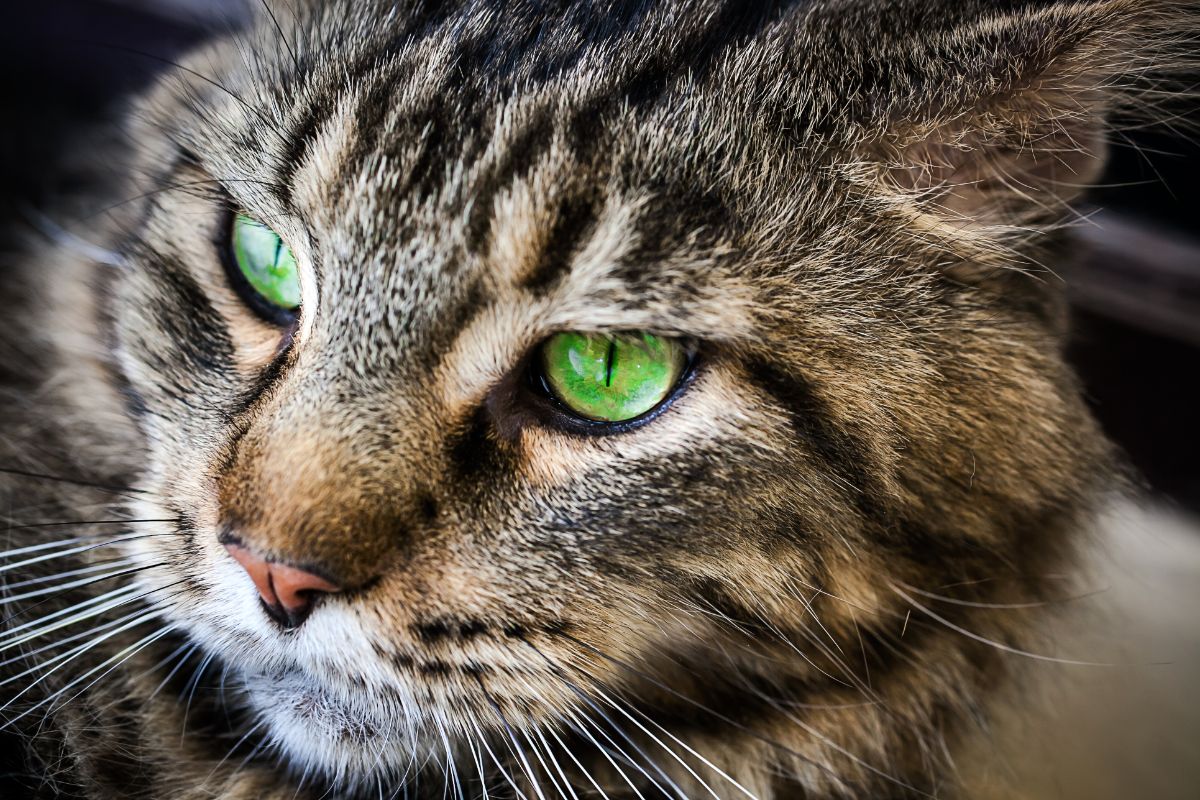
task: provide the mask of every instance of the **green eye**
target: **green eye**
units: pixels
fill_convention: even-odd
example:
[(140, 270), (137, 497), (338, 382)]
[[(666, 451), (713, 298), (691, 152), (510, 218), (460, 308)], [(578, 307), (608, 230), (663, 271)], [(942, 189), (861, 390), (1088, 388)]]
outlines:
[(252, 218), (238, 213), (233, 220), (231, 242), (233, 257), (238, 273), (260, 301), (268, 306), (271, 312), (292, 312), (300, 307), (301, 289), (297, 262), (291, 250), (273, 230)]
[(543, 344), (540, 353), (542, 373), (549, 389), (559, 401), (580, 417), (600, 422), (622, 422), (636, 418), (653, 409), (667, 397), (678, 383), (688, 361), (684, 347), (676, 340), (658, 337), (645, 332), (617, 335), (565, 332), (554, 335)]

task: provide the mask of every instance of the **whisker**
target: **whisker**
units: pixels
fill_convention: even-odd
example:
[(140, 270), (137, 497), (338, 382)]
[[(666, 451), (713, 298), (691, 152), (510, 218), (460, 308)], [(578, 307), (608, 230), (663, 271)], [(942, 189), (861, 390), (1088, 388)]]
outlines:
[(31, 591), (16, 595), (8, 596), (0, 599), (0, 605), (6, 605), (30, 598), (43, 596), (52, 593), (61, 593), (72, 589), (105, 581), (154, 568), (148, 565), (119, 570), (97, 577), (91, 577), (69, 582), (55, 586)]
[[(79, 639), (93, 636), (115, 626), (139, 613), (143, 613), (146, 609), (136, 609), (116, 619), (101, 623), (85, 631), (62, 638), (32, 650), (22, 652), (16, 656), (0, 662), (1, 667), (27, 660), (32, 657)], [(34, 666), (33, 669), (50, 662), (43, 661)], [(7, 648), (16, 645), (8, 645)]]
[(19, 588), (46, 583), (65, 578), (94, 573), (120, 566), (124, 567), (136, 563), (132, 558), (123, 558), (94, 563), (88, 566), (49, 575), (31, 578), (16, 582), (3, 582), (3, 588), (5, 592)]
[(470, 751), (479, 776), (481, 793), (481, 800), (489, 800), (488, 782), (483, 765), (481, 756), (475, 742), (474, 738), (470, 736), (468, 731), (467, 744)]
[[(544, 773), (553, 786), (559, 798), (565, 798), (567, 794), (559, 783), (554, 771), (550, 769), (537, 744), (530, 736), (528, 731), (522, 729), (521, 734), (540, 765)], [(549, 754), (546, 755), (553, 761), (553, 757)]]
[(179, 647), (153, 667), (151, 672), (156, 672), (164, 666), (177, 658), (178, 662), (159, 683), (146, 699), (147, 703), (152, 700), (182, 667), (199, 647), (199, 643), (186, 642)]
[(297, 52), (290, 40), (286, 36), (278, 19), (266, 0), (260, 0), (260, 4), (263, 9), (269, 18), (290, 56), (297, 77), (302, 73), (300, 62)]
[(0, 727), (0, 732), (47, 703), (52, 703), (68, 690), (107, 665), (108, 669), (86, 686), (66, 701), (63, 705), (69, 704), (109, 674), (115, 669), (151, 644), (174, 630), (175, 625), (169, 625), (145, 637), (69, 683), (65, 686), (15, 717), (7, 720)]
[(516, 749), (516, 755), (526, 775), (530, 778), (535, 792), (540, 800), (546, 800), (539, 783), (534, 776), (532, 769), (519, 742), (516, 737), (514, 732), (506, 717), (487, 689), (480, 675), (477, 673), (473, 675), (482, 693), (499, 718), (509, 738)]
[(445, 799), (445, 792), (452, 782), (459, 800), (463, 799), (463, 788), (459, 779), (458, 772), (449, 738), (439, 718), (437, 725), (439, 736), (442, 742), (446, 758), (446, 762), (443, 770), (444, 790), (443, 795)]
[(552, 746), (538, 727), (534, 727), (533, 733), (540, 741), (544, 751), (560, 777), (563, 785), (569, 794), (572, 800), (579, 800), (578, 796), (574, 790), (559, 761), (554, 755)]
[[(604, 653), (593, 646), (567, 633), (559, 632), (557, 635), (632, 673), (683, 701), (709, 714), (727, 724), (828, 774), (836, 780), (841, 779), (833, 770), (798, 751), (772, 739), (689, 697), (622, 660)], [(872, 773), (894, 784), (923, 797), (931, 797), (927, 793), (866, 762), (850, 753), (818, 732), (806, 726), (806, 731), (820, 739), (826, 744)]]
[(270, 747), (270, 739), (268, 735), (264, 735), (259, 741), (242, 760), (232, 772), (230, 778), (231, 780), (237, 776), (249, 763), (260, 755), (262, 751)]
[[(89, 606), (102, 604), (115, 596), (123, 594), (132, 594), (138, 590), (136, 586), (126, 585), (75, 604), (6, 630), (4, 637), (0, 637), (0, 642), (4, 642), (8, 639), (21, 638), (13, 635), (28, 628), (43, 624), (52, 619), (78, 612)], [(94, 609), (79, 616), (58, 623), (46, 629), (47, 632), (93, 616), (121, 603), (99, 609)], [(3, 644), (0, 648), (1, 652), (12, 644)], [(31, 638), (35, 638), (34, 634), (25, 634)], [(40, 636), (40, 631), (35, 633)]]
[[(42, 605), (55, 599), (59, 595), (53, 594), (20, 610), (15, 612), (0, 620), (1, 625), (31, 612)], [(131, 569), (128, 573), (133, 574), (140, 571), (146, 571), (164, 566), (165, 562), (155, 563)], [(151, 589), (146, 592), (147, 595), (153, 593), (157, 589)], [(48, 615), (38, 619), (47, 619), (54, 615)], [(179, 582), (168, 584), (168, 586), (176, 586)], [(96, 580), (101, 583), (101, 578)], [(69, 588), (63, 591), (70, 591)], [(120, 587), (123, 588), (132, 588), (130, 587)], [(71, 608), (78, 607), (73, 605)]]
[(486, 737), (480, 729), (477, 722), (473, 719), (469, 721), (479, 737), (480, 744), (496, 766), (501, 775), (517, 795), (524, 800), (528, 800), (527, 795), (521, 790), (487, 743)]
[(285, 188), (274, 182), (245, 178), (211, 178), (199, 180), (179, 182), (165, 185), (119, 200), (87, 215), (83, 220), (88, 221), (113, 211), (126, 205), (163, 193), (202, 186), (214, 186), (221, 187), (237, 183), (247, 183), (275, 189)]
[(207, 785), (227, 761), (249, 738), (266, 724), (267, 721), (264, 717), (248, 729), (235, 743), (217, 763), (199, 785), (203, 786)]
[[(43, 667), (62, 661), (58, 666), (43, 675), (39, 682), (59, 668), (103, 641), (122, 631), (118, 630), (110, 633), (93, 642), (86, 643), (42, 662), (20, 673), (0, 681), (0, 687), (34, 672)], [(142, 596), (150, 594), (156, 591), (161, 591), (186, 582), (186, 578), (146, 592)], [(162, 613), (161, 610), (152, 610), (145, 614), (146, 618)], [(119, 619), (127, 619), (140, 611), (135, 611)], [(130, 598), (130, 600), (122, 600), (117, 606), (138, 598)]]
[(45, 672), (35, 681), (0, 705), (0, 711), (7, 709), (16, 701), (48, 678), (52, 674), (72, 661), (79, 656), (111, 638), (129, 629), (159, 616), (162, 612), (155, 610), (137, 616), (132, 620), (111, 631), (68, 652), (33, 667), (23, 672), (0, 681), (0, 686), (8, 684), (34, 672), (47, 665), (60, 662), (51, 669)]
[(563, 751), (600, 795), (603, 800), (609, 800), (608, 796), (603, 790), (591, 774), (583, 765), (568, 746), (563, 741), (557, 732), (551, 726), (546, 730), (555, 740)]
[[(695, 778), (717, 800), (721, 800), (714, 790), (700, 777), (698, 773), (675, 752), (624, 710), (598, 686), (595, 677), (581, 668), (579, 671), (590, 679), (592, 686), (592, 691), (612, 707), (627, 718), (668, 753)], [(760, 800), (755, 795), (730, 776), (635, 707), (629, 707), (643, 717), (682, 747), (705, 763), (709, 767), (752, 800)], [(563, 675), (564, 669), (531, 642), (522, 638), (522, 641), (547, 662), (553, 672), (557, 673), (564, 680), (570, 688), (586, 700), (580, 689)], [(683, 792), (676, 787), (683, 797)]]
[(606, 748), (592, 736), (582, 724), (575, 720), (563, 720), (569, 728), (588, 740), (593, 746), (605, 759), (630, 788), (639, 800), (645, 800), (639, 789), (624, 771), (620, 767)]
[(150, 493), (144, 490), (126, 486), (121, 486), (59, 476), (7, 467), (0, 467), (0, 474), (6, 474), (21, 477), (44, 480), (103, 490), (123, 494), (145, 495)]
[[(683, 800), (688, 800), (686, 794), (668, 774), (601, 708), (576, 684), (559, 671), (555, 664), (546, 659), (558, 678), (590, 708), (597, 714), (642, 757), (645, 763), (655, 770), (668, 785)], [(662, 789), (658, 782), (636, 763), (629, 759), (632, 765), (644, 774), (657, 788)], [(623, 749), (609, 738), (599, 727), (594, 727), (620, 752), (628, 758)], [(535, 646), (535, 652), (541, 655)]]
[(124, 52), (150, 59), (179, 70), (182, 72), (197, 78), (223, 92), (257, 118), (270, 131), (283, 142), (284, 136), (276, 130), (277, 121), (273, 121), (264, 114), (261, 109), (254, 107), (227, 87), (216, 80), (170, 59), (130, 47), (114, 44), (95, 41), (81, 40), (82, 44)]
[(845, 655), (840, 645), (832, 634), (826, 627), (820, 619), (809, 598), (805, 597), (803, 593), (793, 589), (791, 595), (800, 601), (809, 615), (818, 626), (825, 634), (829, 641), (843, 656)]
[(96, 549), (126, 542), (166, 535), (174, 535), (176, 534), (153, 533), (149, 534), (131, 534), (124, 536), (120, 536), (98, 544), (83, 544), (58, 551), (33, 557), (17, 562), (0, 566), (0, 573), (7, 572), (18, 568), (67, 556), (91, 551)]
[(204, 673), (215, 658), (215, 653), (208, 653), (202, 661), (190, 679), (188, 684), (185, 688), (187, 696), (182, 719), (180, 740), (181, 746), (186, 737), (187, 729), (187, 722), (193, 700), (200, 681)]
[(1010, 646), (975, 633), (953, 623), (920, 603), (893, 584), (890, 588), (914, 607), (926, 615), (950, 629), (968, 638), (991, 646), (1005, 652), (1036, 660), (1074, 666), (1105, 667), (1111, 667), (1116, 665), (1109, 663), (1097, 662), (1060, 658), (1032, 652)]
[[(149, 523), (178, 523), (178, 518), (152, 518), (148, 519), (115, 519), (43, 522), (28, 524), (13, 525), (5, 528), (6, 531), (37, 529), (70, 526), (77, 526), (84, 527), (94, 525), (128, 524)], [(0, 558), (27, 550), (32, 551), (38, 549), (43, 549), (55, 543), (44, 545), (37, 545), (13, 551), (0, 552)], [(95, 538), (104, 534), (96, 534)], [(81, 540), (86, 537), (81, 537), (76, 541)]]
[(974, 608), (1012, 610), (1040, 608), (1063, 603), (1076, 601), (1103, 594), (1105, 590), (1097, 590), (1053, 600), (1016, 603), (993, 603), (962, 600), (919, 589), (906, 584), (901, 584), (909, 591), (929, 599), (948, 604)]
[[(635, 707), (626, 703), (628, 707), (688, 752), (695, 757), (745, 795), (752, 800), (760, 800), (757, 796), (728, 774), (649, 716)], [(604, 693), (597, 689), (598, 694), (617, 710), (622, 713), (649, 736), (658, 743), (686, 769), (716, 798), (718, 797), (714, 790), (680, 757), (673, 750), (660, 740), (656, 736), (621, 709), (614, 699), (610, 698)]]
[(590, 714), (581, 716), (612, 748), (612, 752), (623, 762), (637, 771), (656, 789), (664, 796), (669, 796), (668, 792), (654, 775), (647, 771), (647, 766), (659, 774), (679, 795), (682, 800), (687, 800), (686, 796), (655, 760), (648, 755), (616, 722), (594, 703), (588, 703), (589, 707), (607, 723), (619, 736), (625, 740), (644, 761), (646, 766), (634, 758), (616, 741), (603, 728)]

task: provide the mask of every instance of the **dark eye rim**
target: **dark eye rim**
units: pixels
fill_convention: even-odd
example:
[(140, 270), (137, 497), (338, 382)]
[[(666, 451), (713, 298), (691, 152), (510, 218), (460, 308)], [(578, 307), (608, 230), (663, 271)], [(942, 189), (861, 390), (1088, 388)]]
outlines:
[(299, 318), (300, 309), (287, 309), (269, 302), (249, 283), (238, 265), (233, 245), (233, 231), (238, 215), (246, 212), (231, 208), (225, 213), (216, 244), (225, 274), (230, 286), (242, 301), (257, 317), (271, 325), (285, 329), (292, 327)]
[(590, 436), (600, 436), (624, 433), (635, 430), (649, 423), (667, 411), (694, 381), (703, 364), (702, 354), (697, 342), (690, 339), (678, 339), (685, 348), (686, 361), (675, 384), (655, 406), (634, 418), (617, 422), (608, 422), (589, 419), (576, 413), (558, 397), (550, 386), (542, 366), (541, 351), (550, 337), (546, 337), (533, 348), (526, 369), (526, 384), (543, 423), (576, 434)]

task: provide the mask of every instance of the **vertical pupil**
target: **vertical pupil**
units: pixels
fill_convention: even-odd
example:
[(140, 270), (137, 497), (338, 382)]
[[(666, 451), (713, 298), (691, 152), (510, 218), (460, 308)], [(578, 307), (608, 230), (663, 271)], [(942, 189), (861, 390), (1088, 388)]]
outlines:
[(606, 387), (611, 387), (613, 370), (615, 365), (616, 345), (616, 338), (609, 338), (608, 347), (606, 357), (606, 378), (605, 383)]

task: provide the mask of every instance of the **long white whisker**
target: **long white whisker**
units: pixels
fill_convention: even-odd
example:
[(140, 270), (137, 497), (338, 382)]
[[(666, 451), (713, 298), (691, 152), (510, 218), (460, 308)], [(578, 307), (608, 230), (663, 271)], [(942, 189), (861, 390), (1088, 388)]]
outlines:
[[(639, 789), (620, 766), (615, 761), (609, 751), (589, 733), (581, 723), (573, 719), (563, 720), (572, 730), (586, 738), (614, 769), (640, 800), (645, 800)], [(584, 719), (587, 719), (585, 714)]]
[(472, 718), (471, 723), (476, 732), (479, 737), (480, 744), (496, 766), (501, 775), (522, 800), (528, 800), (527, 795), (521, 790), (487, 743), (486, 737), (476, 722)]
[[(47, 632), (83, 620), (121, 604), (103, 606), (105, 602), (121, 595), (131, 595), (137, 592), (137, 586), (127, 585), (96, 596), (22, 624), (8, 629), (5, 636), (0, 642), (11, 641), (15, 644), (20, 644), (16, 635), (28, 628), (42, 625), (52, 619), (75, 614), (45, 629)], [(98, 605), (103, 607), (83, 611), (82, 609)], [(0, 652), (12, 645), (5, 644), (0, 647)], [(20, 634), (32, 638), (36, 638), (35, 634)]]
[(446, 757), (444, 772), (445, 779), (444, 792), (451, 784), (455, 788), (457, 797), (462, 800), (463, 796), (463, 788), (460, 782), (452, 748), (444, 726), (439, 718), (437, 725), (438, 732), (443, 745)]
[(1023, 650), (989, 639), (955, 624), (920, 603), (895, 585), (891, 585), (892, 590), (921, 612), (952, 630), (971, 639), (994, 647), (1005, 652), (1036, 660), (1074, 666), (1110, 667), (1115, 665), (1108, 663), (1086, 661), (1054, 657)]
[(107, 569), (129, 566), (137, 562), (132, 558), (121, 558), (95, 563), (91, 565), (49, 575), (31, 578), (16, 582), (4, 582), (4, 590), (7, 591), (33, 585), (44, 584), (61, 579), (96, 573)]
[[(66, 547), (92, 541), (110, 536), (112, 534), (93, 534), (77, 537), (25, 546), (0, 552), (0, 559), (6, 560), (14, 556), (27, 554), (33, 552), (38, 552), (58, 547)], [(29, 526), (13, 526), (17, 529)], [(11, 527), (6, 530), (12, 530), (15, 528)]]
[(579, 800), (578, 796), (574, 790), (559, 761), (555, 756), (551, 745), (540, 729), (535, 727), (533, 732), (541, 742), (543, 749), (560, 778), (572, 800)]
[(212, 769), (202, 782), (200, 782), (200, 786), (206, 785), (217, 773), (220, 769), (227, 761), (249, 738), (266, 724), (267, 720), (265, 718), (260, 720), (248, 729), (235, 743)]
[(71, 688), (106, 666), (109, 668), (66, 701), (69, 703), (85, 692), (123, 663), (151, 644), (174, 630), (175, 625), (168, 625), (122, 650), (96, 667), (86, 672), (54, 693), (15, 717), (8, 720), (0, 727), (1, 731), (38, 708), (54, 701)]
[(566, 794), (563, 789), (559, 784), (555, 774), (548, 765), (536, 743), (529, 735), (528, 731), (522, 730), (521, 735), (529, 747), (538, 763), (540, 764), (544, 773), (553, 786), (559, 798), (565, 798)]
[[(798, 751), (770, 738), (703, 704), (674, 689), (643, 671), (620, 659), (607, 655), (593, 646), (569, 634), (563, 633), (562, 637), (641, 678), (687, 703), (779, 750), (802, 760), (813, 767), (832, 774), (829, 767)], [(923, 796), (929, 796), (911, 785), (854, 755), (811, 727), (796, 719), (790, 720), (832, 748), (867, 770), (891, 783)]]
[(41, 597), (48, 594), (64, 592), (68, 590), (118, 577), (153, 568), (153, 566), (148, 565), (118, 570), (99, 576), (93, 576), (85, 579), (81, 579), (54, 586), (5, 597), (0, 600), (0, 605), (6, 605), (37, 597)]
[(0, 707), (0, 711), (4, 711), (11, 706), (14, 702), (44, 681), (52, 674), (79, 656), (118, 634), (159, 616), (162, 613), (156, 610), (143, 614), (113, 630), (66, 653), (28, 670), (0, 682), (0, 687), (38, 670), (45, 665), (61, 659), (65, 659), (43, 674), (35, 681), (9, 699)]
[(164, 687), (187, 662), (195, 651), (200, 647), (199, 643), (185, 643), (164, 660), (162, 663), (167, 663), (178, 655), (183, 649), (187, 651), (179, 661), (160, 682), (147, 698), (147, 703), (158, 695)]
[(481, 800), (489, 800), (488, 781), (483, 765), (481, 756), (475, 742), (474, 738), (468, 735), (467, 740), (468, 747), (470, 751), (478, 773), (480, 781), (481, 793)]
[[(660, 775), (682, 800), (687, 800), (686, 794), (654, 759), (649, 756), (615, 721), (576, 685), (560, 673), (558, 677), (590, 708), (597, 714), (640, 755), (647, 765)], [(662, 788), (656, 779), (648, 773), (634, 760), (597, 724), (593, 722), (593, 726), (617, 751), (626, 760), (658, 788)]]
[[(657, 743), (695, 778), (717, 800), (721, 800), (717, 794), (686, 761), (681, 758), (678, 754), (622, 708), (598, 686), (594, 677), (581, 668), (580, 672), (590, 679), (592, 691), (609, 705), (631, 721), (644, 733)], [(645, 717), (672, 739), (683, 747), (752, 800), (759, 800), (756, 796), (734, 779), (661, 726)], [(579, 688), (563, 674), (563, 669), (532, 643), (524, 640), (525, 644), (535, 651), (567, 685), (587, 702), (591, 703)], [(673, 787), (683, 796), (684, 792), (671, 780)]]
[(58, 639), (35, 649), (23, 652), (0, 662), (0, 667), (27, 660), (34, 656), (59, 647), (65, 644), (84, 638), (93, 636), (108, 629), (137, 614), (146, 610), (138, 609), (116, 619), (108, 621), (89, 629), (68, 637)]
[[(630, 708), (684, 749), (752, 800), (760, 800), (757, 796), (693, 748), (688, 745), (650, 717), (631, 705)], [(658, 743), (696, 778), (714, 798), (718, 797), (714, 790), (679, 756), (652, 733), (617, 705), (613, 699), (599, 689), (595, 689), (598, 695), (633, 722), (645, 733)]]
[(603, 800), (609, 800), (608, 796), (603, 790), (591, 774), (583, 765), (564, 742), (557, 732), (552, 727), (546, 729), (555, 740), (563, 751), (600, 795)]
[(169, 534), (129, 534), (129, 535), (117, 537), (101, 543), (84, 544), (51, 553), (33, 557), (9, 564), (0, 567), (0, 574), (9, 571), (33, 564), (81, 553), (100, 548), (131, 541)]
[(540, 785), (535, 776), (528, 760), (511, 726), (499, 706), (488, 691), (480, 676), (476, 674), (474, 676), (487, 701), (496, 713), (512, 744), (516, 749), (515, 753), (525, 773), (529, 777), (535, 792), (540, 800), (546, 800)]
[(182, 719), (180, 741), (182, 743), (186, 737), (187, 729), (187, 722), (195, 692), (204, 673), (216, 655), (210, 652), (202, 661), (189, 681), (187, 696)]

